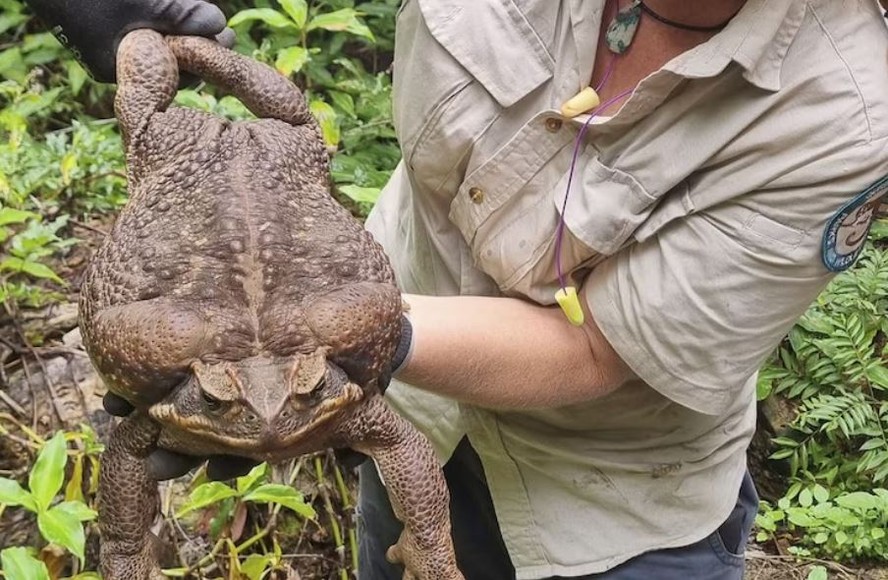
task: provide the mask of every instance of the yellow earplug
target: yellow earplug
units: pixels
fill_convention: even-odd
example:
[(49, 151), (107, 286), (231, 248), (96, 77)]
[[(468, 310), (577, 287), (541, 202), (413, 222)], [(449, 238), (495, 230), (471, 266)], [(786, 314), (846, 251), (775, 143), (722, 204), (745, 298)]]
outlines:
[(570, 323), (575, 326), (581, 326), (584, 322), (584, 313), (580, 304), (576, 288), (572, 286), (559, 289), (555, 294), (555, 298)]
[(594, 108), (600, 104), (600, 98), (596, 91), (590, 87), (586, 87), (581, 91), (562, 105), (560, 111), (563, 116), (569, 118), (573, 118)]

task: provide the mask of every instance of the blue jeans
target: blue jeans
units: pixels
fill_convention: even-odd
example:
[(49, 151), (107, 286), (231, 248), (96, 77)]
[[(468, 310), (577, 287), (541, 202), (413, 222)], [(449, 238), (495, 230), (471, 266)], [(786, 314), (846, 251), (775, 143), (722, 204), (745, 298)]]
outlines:
[[(758, 506), (758, 497), (748, 472), (743, 481), (735, 508), (723, 524), (714, 532), (699, 542), (683, 547), (659, 550), (641, 554), (604, 573), (575, 577), (576, 580), (742, 580), (744, 571), (744, 549)], [(467, 439), (463, 439), (443, 470), (451, 493), (451, 516), (457, 561), (467, 580), (508, 580), (516, 576), (501, 536), (480, 460)], [(385, 558), (386, 549), (397, 541), (402, 527), (394, 516), (385, 490), (371, 461), (367, 461), (360, 467), (359, 520), (359, 580), (401, 580), (403, 567), (389, 564)]]

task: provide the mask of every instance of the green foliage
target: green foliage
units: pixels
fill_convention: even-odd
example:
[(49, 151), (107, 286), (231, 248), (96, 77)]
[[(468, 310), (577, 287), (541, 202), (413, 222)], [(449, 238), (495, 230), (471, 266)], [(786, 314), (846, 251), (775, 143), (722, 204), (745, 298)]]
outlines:
[(862, 491), (842, 494), (832, 500), (826, 487), (817, 486), (818, 493), (800, 486), (793, 489), (798, 495), (787, 495), (779, 500), (777, 507), (773, 508), (766, 501), (756, 519), (759, 530), (757, 540), (766, 541), (783, 524), (788, 530), (802, 533), (804, 541), (801, 546), (794, 546), (789, 549), (800, 557), (825, 554), (840, 560), (858, 560), (863, 558), (881, 560), (888, 559), (888, 539), (885, 534), (888, 523), (888, 490), (878, 488), (870, 492)]
[[(67, 461), (67, 446), (64, 432), (57, 432), (42, 448), (31, 470), (29, 477), (29, 490), (25, 490), (17, 481), (0, 477), (0, 504), (7, 506), (20, 506), (36, 514), (38, 527), (45, 540), (68, 550), (82, 562), (84, 558), (85, 536), (82, 523), (96, 518), (96, 513), (82, 501), (63, 501), (55, 503), (56, 497), (62, 489)], [(11, 569), (21, 566), (35, 566), (29, 559), (29, 555), (20, 551), (12, 551), (8, 556), (8, 565), (12, 568), (7, 569), (7, 556), (4, 550), (3, 566), (8, 576), (12, 575)]]
[(71, 216), (114, 210), (125, 201), (122, 145), (113, 123), (71, 120), (69, 125), (55, 131), (45, 131), (55, 120), (67, 116), (72, 108), (64, 97), (71, 95), (62, 87), (48, 88), (26, 77), (22, 84), (11, 80), (0, 83), (0, 301), (35, 306), (54, 298), (54, 289), (65, 285), (53, 268), (52, 260), (65, 254), (76, 241), (67, 235)]
[[(335, 153), (332, 164), (333, 179), (340, 191), (365, 210), (371, 206), (400, 158), (391, 118), (391, 82), (389, 74), (379, 67), (389, 65), (389, 55), (380, 58), (380, 51), (390, 51), (392, 47), (394, 15), (399, 2), (395, 0), (381, 0), (358, 2), (347, 0), (308, 2), (304, 0), (284, 0), (280, 3), (256, 2), (256, 7), (237, 12), (228, 23), (238, 32), (238, 50), (271, 64), (305, 88), (311, 110), (320, 122), (326, 142)], [(256, 29), (272, 33), (257, 37), (251, 35)]]
[(775, 508), (765, 505), (759, 517), (760, 537), (765, 539), (784, 526), (799, 536), (798, 552), (844, 559), (869, 558), (888, 559), (888, 540), (885, 536), (888, 514), (885, 490), (873, 489), (888, 478), (888, 373), (885, 362), (888, 351), (888, 249), (883, 241), (888, 238), (888, 228), (883, 220), (874, 224), (870, 241), (856, 267), (836, 277), (789, 335), (772, 360), (759, 374), (758, 397), (781, 396), (793, 402), (798, 412), (785, 433), (774, 439), (773, 459), (788, 461), (791, 486)]
[[(189, 497), (175, 514), (178, 519), (198, 510), (208, 510), (212, 516), (210, 527), (215, 532), (217, 549), (225, 546), (228, 550), (231, 569), (253, 580), (257, 580), (281, 564), (281, 550), (275, 538), (272, 552), (247, 555), (247, 549), (269, 534), (266, 529), (241, 542), (241, 532), (234, 523), (238, 514), (245, 511), (249, 504), (267, 504), (274, 515), (284, 508), (304, 518), (315, 519), (316, 513), (312, 506), (305, 501), (301, 493), (291, 486), (271, 482), (268, 464), (262, 463), (251, 470), (247, 475), (237, 478), (234, 486), (215, 481), (203, 482), (193, 489)], [(187, 569), (174, 569), (165, 571), (170, 576), (177, 577), (185, 574)]]

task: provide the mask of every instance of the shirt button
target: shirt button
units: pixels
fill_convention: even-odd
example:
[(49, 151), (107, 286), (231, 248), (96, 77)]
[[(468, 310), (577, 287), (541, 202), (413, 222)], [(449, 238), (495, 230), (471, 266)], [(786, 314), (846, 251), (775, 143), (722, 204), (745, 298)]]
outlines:
[(484, 200), (484, 192), (481, 188), (477, 187), (473, 187), (469, 189), (468, 194), (472, 202), (476, 204), (481, 204)]
[(550, 117), (545, 122), (545, 126), (548, 131), (552, 133), (558, 132), (562, 127), (563, 123), (561, 119)]

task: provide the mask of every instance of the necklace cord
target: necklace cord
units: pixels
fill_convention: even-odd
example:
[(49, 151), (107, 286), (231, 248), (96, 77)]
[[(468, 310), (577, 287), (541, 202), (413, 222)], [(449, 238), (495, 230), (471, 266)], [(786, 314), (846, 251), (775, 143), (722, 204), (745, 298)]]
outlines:
[[(556, 231), (555, 254), (556, 267), (560, 288), (565, 289), (567, 284), (562, 267), (561, 256), (566, 207), (572, 184), (580, 149), (587, 130), (592, 120), (601, 112), (633, 92), (635, 88), (630, 88), (606, 101), (594, 109), (582, 126), (575, 140), (571, 162), (568, 174), (568, 180), (564, 198), (561, 209), (558, 226)], [(612, 71), (615, 57), (612, 57), (604, 77), (596, 88), (596, 92), (601, 89), (609, 78)]]
[(640, 0), (639, 5), (642, 11), (656, 20), (668, 26), (684, 30), (696, 32), (718, 32), (725, 28), (730, 21), (739, 13), (739, 10), (733, 14), (723, 22), (719, 24), (711, 26), (701, 26), (691, 25), (671, 20), (659, 14), (652, 9), (642, 0)]

